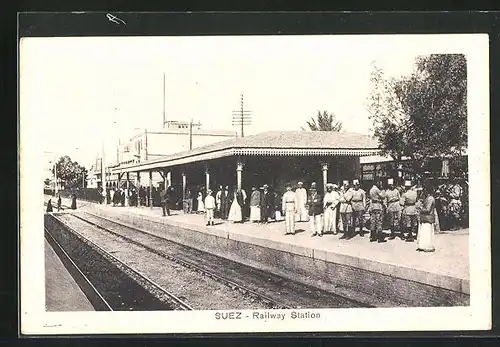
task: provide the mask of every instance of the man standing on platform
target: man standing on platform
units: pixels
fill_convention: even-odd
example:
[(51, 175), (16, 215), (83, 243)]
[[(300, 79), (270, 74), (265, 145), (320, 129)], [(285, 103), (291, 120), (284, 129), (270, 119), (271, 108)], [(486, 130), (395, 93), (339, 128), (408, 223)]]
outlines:
[(216, 209), (215, 213), (217, 218), (222, 218), (221, 213), (221, 199), (223, 191), (223, 186), (219, 184), (219, 188), (217, 192), (216, 193), (215, 199), (216, 203)]
[(222, 191), (221, 193), (220, 202), (220, 218), (225, 220), (228, 218), (231, 200), (231, 197), (229, 191), (229, 187), (226, 185)]
[(383, 208), (382, 203), (384, 198), (384, 194), (379, 188), (375, 182), (369, 192), (370, 200), (370, 205), (369, 209), (370, 217), (370, 242), (378, 241), (380, 243), (385, 242), (385, 238), (382, 231), (383, 212)]
[(340, 196), (338, 192), (337, 193), (338, 186), (330, 183), (327, 183), (326, 187), (327, 191), (324, 196), (324, 233), (333, 233), (335, 236), (337, 233), (337, 222), (336, 218), (337, 214), (337, 206), (340, 200)]
[(273, 201), (271, 193), (267, 184), (263, 184), (263, 191), (261, 194), (261, 222), (264, 223), (268, 223), (270, 217), (271, 218), (272, 218), (271, 214), (274, 209), (273, 206)]
[(316, 188), (316, 184), (314, 181), (311, 185), (307, 202), (307, 206), (309, 211), (310, 224), (311, 232), (312, 232), (311, 237), (313, 237), (317, 235), (321, 237), (323, 233), (322, 229), (323, 213), (323, 199), (321, 195), (317, 192)]
[(297, 201), (297, 207), (296, 205), (297, 212), (296, 221), (299, 222), (305, 222), (309, 221), (309, 218), (308, 213), (306, 208), (307, 196), (307, 192), (305, 188), (303, 188), (303, 182), (298, 182), (297, 185), (297, 189), (296, 187), (295, 193)]
[[(399, 190), (394, 187), (394, 181), (391, 177), (388, 181), (388, 188), (385, 193), (385, 199), (386, 197), (388, 219), (391, 232), (389, 239), (391, 240), (395, 239), (396, 232), (400, 232), (401, 208), (400, 200), (401, 196)], [(403, 238), (403, 236), (400, 237)]]
[(352, 236), (350, 234), (352, 223), (352, 208), (351, 204), (352, 194), (352, 190), (349, 186), (349, 181), (344, 179), (340, 192), (340, 207), (339, 209), (341, 220), (343, 235), (340, 239), (348, 239)]
[(402, 217), (403, 219), (403, 226), (407, 231), (406, 242), (413, 242), (414, 240), (413, 234), (416, 234), (418, 226), (417, 215), (418, 213), (416, 207), (417, 197), (417, 193), (412, 187), (411, 180), (406, 180), (404, 184), (406, 190), (404, 194), (401, 196), (400, 203), (403, 207)]
[(260, 207), (261, 199), (261, 192), (254, 186), (253, 185), (250, 200), (250, 222), (259, 222), (261, 218), (261, 211)]
[(161, 191), (161, 204), (162, 208), (163, 216), (166, 216), (166, 213), (169, 217), (170, 215), (170, 205), (169, 207), (170, 201), (170, 191), (169, 193), (170, 187), (169, 187)]
[(364, 236), (363, 224), (363, 215), (365, 211), (366, 201), (366, 194), (364, 190), (360, 188), (358, 179), (353, 180), (354, 190), (352, 190), (352, 197), (351, 202), (353, 214), (353, 221), (352, 232), (353, 230), (352, 237), (356, 232), (356, 227), (359, 227), (359, 232), (361, 237)]
[(204, 204), (207, 222), (206, 226), (212, 225), (213, 227), (214, 223), (214, 210), (216, 205), (215, 200), (215, 199), (212, 195), (212, 190), (208, 188), (207, 195), (205, 198)]
[(295, 233), (295, 224), (296, 202), (296, 196), (292, 189), (290, 184), (286, 184), (286, 191), (282, 198), (282, 209), (285, 216), (285, 223), (286, 227), (285, 234), (286, 235)]

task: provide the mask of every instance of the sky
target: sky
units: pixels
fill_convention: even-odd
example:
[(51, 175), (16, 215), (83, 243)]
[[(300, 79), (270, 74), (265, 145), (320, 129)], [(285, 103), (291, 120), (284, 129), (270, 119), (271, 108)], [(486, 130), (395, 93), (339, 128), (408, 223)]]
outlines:
[[(245, 109), (252, 111), (252, 125), (245, 128), (245, 135), (271, 130), (301, 130), (307, 120), (316, 115), (318, 110), (333, 112), (348, 132), (369, 133), (371, 125), (366, 107), (370, 89), (369, 75), (374, 62), (388, 75), (397, 76), (411, 74), (416, 55), (434, 52), (418, 42), (429, 42), (428, 37), (422, 39), (400, 35), (361, 35), (355, 36), (320, 35), (316, 36), (242, 36), (194, 37), (110, 37), (28, 38), (20, 42), (20, 117), (35, 122), (40, 135), (40, 145), (48, 157), (66, 154), (86, 165), (93, 163), (101, 151), (103, 140), (106, 153), (114, 153), (118, 135), (125, 139), (137, 129), (158, 129), (162, 127), (163, 109), (163, 74), (166, 78), (165, 108), (167, 120), (199, 120), (206, 129), (239, 130), (231, 125), (232, 111), (240, 109), (240, 94), (244, 95)], [(439, 36), (437, 42), (431, 47), (439, 47)]]

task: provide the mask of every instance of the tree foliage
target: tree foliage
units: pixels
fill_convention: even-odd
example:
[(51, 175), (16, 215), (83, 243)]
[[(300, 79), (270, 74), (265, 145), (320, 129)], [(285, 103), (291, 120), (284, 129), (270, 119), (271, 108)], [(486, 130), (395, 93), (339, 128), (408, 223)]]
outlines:
[[(75, 161), (72, 161), (69, 156), (60, 157), (56, 164), (57, 176), (58, 180), (60, 179), (63, 186), (67, 188), (73, 188), (82, 187), (82, 183), (86, 173), (86, 169)], [(52, 172), (54, 175), (54, 170), (52, 167)]]
[[(310, 121), (306, 121), (309, 128), (309, 130), (316, 131), (341, 131), (343, 127), (343, 123), (341, 121), (337, 121), (333, 113), (329, 113), (326, 111), (320, 112), (322, 111), (318, 111), (316, 118), (312, 117)], [(305, 130), (304, 128), (301, 129)]]
[(453, 158), (461, 155), (461, 151), (467, 147), (467, 87), (466, 60), (464, 55), (454, 54), (435, 54), (427, 56), (422, 56), (417, 58), (414, 71), (410, 76), (395, 78), (387, 78), (381, 69), (374, 67), (370, 76), (372, 91), (369, 97), (368, 107), (374, 127), (374, 135), (378, 138), (380, 147), (384, 154), (388, 154), (398, 161), (404, 156), (413, 159), (413, 169), (418, 173), (430, 158), (449, 156)]

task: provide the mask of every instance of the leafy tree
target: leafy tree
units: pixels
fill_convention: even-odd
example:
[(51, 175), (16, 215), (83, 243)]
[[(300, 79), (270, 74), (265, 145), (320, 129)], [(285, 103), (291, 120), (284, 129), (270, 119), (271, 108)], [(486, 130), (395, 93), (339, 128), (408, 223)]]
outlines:
[(467, 133), (466, 90), (467, 86), (466, 61), (464, 55), (452, 54), (434, 54), (427, 56), (421, 56), (416, 59), (414, 72), (409, 76), (397, 78), (385, 78), (383, 71), (375, 67), (371, 74), (372, 92), (369, 97), (369, 103), (368, 107), (374, 127), (374, 135), (378, 138), (380, 147), (384, 154), (388, 154), (398, 161), (404, 156), (412, 159), (414, 173), (420, 173), (430, 158), (449, 156), (455, 158), (461, 155), (462, 149), (467, 146)]
[[(329, 113), (324, 110), (322, 114), (319, 110), (316, 118), (312, 117), (310, 121), (306, 121), (309, 128), (309, 130), (316, 131), (341, 131), (343, 127), (343, 123), (341, 121), (337, 121), (333, 113)], [(307, 129), (302, 128), (303, 131)]]
[[(58, 179), (61, 179), (62, 184), (67, 188), (73, 188), (82, 187), (83, 178), (86, 173), (86, 169), (75, 161), (72, 161), (69, 156), (64, 156), (58, 159), (56, 164), (57, 176)], [(52, 169), (52, 173), (54, 173), (54, 169)]]

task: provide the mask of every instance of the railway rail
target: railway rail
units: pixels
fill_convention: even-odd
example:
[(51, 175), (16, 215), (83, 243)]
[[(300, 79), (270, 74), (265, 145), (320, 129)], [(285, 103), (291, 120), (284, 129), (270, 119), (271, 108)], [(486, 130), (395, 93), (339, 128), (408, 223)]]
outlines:
[[(59, 218), (59, 216), (52, 215), (52, 217), (68, 231), (74, 235), (101, 255), (128, 277), (145, 288), (164, 304), (164, 309), (177, 310), (190, 310), (194, 309), (190, 305), (137, 270), (129, 266), (109, 252), (86, 237)], [(106, 300), (104, 295), (99, 292), (79, 267), (64, 250), (50, 231), (46, 227), (45, 231), (47, 239), (62, 258), (68, 265), (67, 268), (81, 287), (89, 300), (97, 310), (123, 310), (123, 302), (120, 300), (115, 300), (115, 304), (111, 303), (112, 300)], [(140, 310), (144, 309), (139, 301), (133, 300), (132, 306), (128, 310)], [(124, 293), (114, 293), (121, 297)], [(126, 290), (131, 288), (123, 288)]]
[[(107, 233), (120, 238), (130, 243), (143, 248), (159, 256), (193, 270), (204, 276), (219, 282), (234, 290), (236, 290), (261, 302), (268, 308), (290, 309), (294, 308), (335, 307), (376, 307), (350, 298), (329, 292), (300, 283), (285, 279), (279, 276), (257, 269), (183, 245), (146, 231), (85, 211), (71, 215), (84, 222), (90, 224)], [(159, 241), (164, 246), (159, 248)]]

